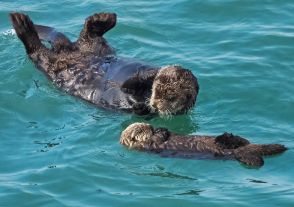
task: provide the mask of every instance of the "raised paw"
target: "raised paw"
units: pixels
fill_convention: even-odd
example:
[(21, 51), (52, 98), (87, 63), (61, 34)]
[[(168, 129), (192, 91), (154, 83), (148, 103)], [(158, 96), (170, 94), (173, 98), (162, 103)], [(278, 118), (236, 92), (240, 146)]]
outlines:
[(34, 27), (34, 25), (33, 23), (27, 15), (20, 13), (11, 13), (10, 16), (11, 21), (16, 33), (19, 38), (24, 44), (28, 53), (34, 52), (41, 44), (41, 42), (38, 37), (38, 35)]
[(85, 22), (85, 32), (89, 34), (92, 37), (101, 36), (109, 30), (115, 26), (116, 22), (116, 14), (114, 13), (97, 13), (87, 18)]
[(10, 15), (11, 21), (16, 32), (19, 38), (21, 39), (27, 34), (31, 33), (35, 33), (36, 35), (36, 32), (34, 28), (34, 26), (32, 22), (28, 16), (24, 14), (20, 13), (11, 13)]
[(216, 137), (215, 139), (215, 143), (219, 146), (224, 149), (235, 149), (250, 144), (250, 142), (246, 139), (239, 136), (236, 136), (230, 133), (226, 133), (228, 132), (225, 133)]

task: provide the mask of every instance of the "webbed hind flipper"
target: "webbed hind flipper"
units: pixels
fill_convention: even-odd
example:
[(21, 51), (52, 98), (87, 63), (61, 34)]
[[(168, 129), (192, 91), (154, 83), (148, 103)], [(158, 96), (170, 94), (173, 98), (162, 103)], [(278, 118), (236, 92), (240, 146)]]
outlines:
[(236, 159), (237, 160), (244, 164), (252, 166), (261, 167), (264, 163), (262, 156), (273, 155), (278, 154), (283, 152), (288, 149), (283, 145), (277, 144), (250, 144), (243, 147), (238, 148), (234, 150), (234, 154)]
[(40, 25), (35, 25), (35, 28), (38, 34), (40, 40), (45, 41), (47, 41), (52, 47), (54, 51), (58, 51), (64, 48), (68, 49), (71, 48), (72, 44), (70, 40), (63, 34), (61, 32), (55, 31), (57, 30), (51, 27)]
[[(236, 150), (235, 149), (234, 156), (235, 154), (235, 159), (244, 164), (249, 166), (260, 167), (264, 165), (264, 161), (261, 155), (249, 151), (249, 152), (245, 149), (240, 149)], [(244, 147), (243, 147), (241, 148), (246, 148)]]
[(27, 54), (31, 54), (37, 51), (41, 48), (44, 47), (41, 42), (36, 31), (33, 23), (27, 15), (20, 13), (10, 13), (10, 18), (17, 35), (19, 38), (23, 43), (26, 49)]
[(85, 22), (84, 27), (80, 35), (80, 39), (94, 38), (100, 36), (101, 38), (104, 34), (105, 33), (114, 27), (116, 23), (116, 14), (114, 13), (97, 13), (93, 15), (86, 18)]

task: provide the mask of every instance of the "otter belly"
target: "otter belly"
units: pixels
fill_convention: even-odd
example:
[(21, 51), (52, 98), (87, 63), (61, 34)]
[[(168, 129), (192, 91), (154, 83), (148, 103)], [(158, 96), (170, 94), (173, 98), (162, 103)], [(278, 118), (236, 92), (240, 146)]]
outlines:
[(103, 84), (103, 89), (101, 93), (101, 100), (104, 105), (108, 105), (111, 108), (118, 108), (123, 110), (127, 110), (131, 109), (133, 104), (139, 102), (146, 102), (146, 98), (151, 96), (151, 89), (145, 89), (142, 91), (141, 87), (136, 89), (141, 92), (140, 96), (135, 96), (124, 92), (121, 89), (122, 84), (126, 81), (133, 77), (138, 76), (144, 71), (149, 70), (153, 70), (155, 68), (142, 62), (132, 61), (134, 60), (128, 59), (116, 58), (112, 61), (108, 63), (110, 64), (106, 65), (107, 71), (105, 75), (102, 79)]
[(134, 61), (127, 59), (119, 59), (115, 57), (106, 57), (108, 58), (93, 60), (91, 65), (86, 68), (79, 68), (79, 65), (73, 67), (67, 70), (59, 72), (57, 76), (53, 80), (58, 86), (70, 94), (81, 98), (100, 107), (112, 109), (117, 109), (131, 112), (133, 104), (141, 101), (145, 101), (146, 94), (150, 94), (152, 91), (147, 91), (140, 97), (136, 97), (121, 90), (121, 85), (128, 79), (137, 75), (142, 71), (151, 69), (152, 67), (143, 63)]
[(121, 85), (126, 81), (131, 78), (136, 76), (140, 76), (141, 73), (150, 70), (154, 70), (156, 67), (153, 66), (143, 62), (134, 60), (127, 58), (114, 58), (103, 67), (107, 67), (107, 72), (105, 76), (104, 75), (104, 80), (114, 82), (120, 85)]

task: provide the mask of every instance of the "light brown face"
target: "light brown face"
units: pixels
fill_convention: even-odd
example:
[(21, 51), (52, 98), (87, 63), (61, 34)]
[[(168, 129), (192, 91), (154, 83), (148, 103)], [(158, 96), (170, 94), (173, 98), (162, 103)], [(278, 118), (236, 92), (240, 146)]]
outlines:
[(158, 111), (159, 115), (166, 116), (174, 115), (175, 114), (186, 113), (190, 108), (194, 106), (198, 92), (199, 88), (197, 80), (195, 76), (188, 70), (184, 69), (179, 66), (168, 66), (159, 70), (159, 71), (154, 80), (152, 88), (152, 94), (150, 100), (150, 106)]
[(148, 124), (144, 123), (134, 123), (130, 125), (122, 132), (120, 139), (120, 143), (128, 147), (128, 148), (137, 149), (143, 149), (143, 146), (146, 141), (151, 138), (151, 137), (154, 133), (154, 130), (152, 126)]

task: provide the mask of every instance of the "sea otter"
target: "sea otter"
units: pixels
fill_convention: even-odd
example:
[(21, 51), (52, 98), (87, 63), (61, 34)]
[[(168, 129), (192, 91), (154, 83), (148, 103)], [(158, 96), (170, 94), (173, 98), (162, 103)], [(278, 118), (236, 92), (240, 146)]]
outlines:
[[(45, 73), (54, 84), (65, 92), (83, 99), (100, 107), (111, 109), (117, 109), (129, 112), (133, 112), (140, 115), (155, 113), (162, 115), (172, 115), (187, 112), (190, 108), (194, 106), (199, 89), (198, 83), (196, 77), (188, 70), (176, 65), (172, 65), (163, 67), (159, 67), (136, 61), (117, 57), (114, 50), (102, 36), (116, 25), (116, 14), (112, 13), (101, 13), (95, 14), (87, 18), (83, 28), (77, 41), (72, 42), (63, 34), (50, 27), (38, 25), (34, 25), (27, 15), (20, 13), (11, 13), (10, 16), (12, 23), (17, 35), (24, 45), (27, 53), (29, 57), (38, 68)], [(41, 41), (47, 41), (52, 47), (48, 48)]]
[(133, 123), (126, 128), (121, 134), (120, 143), (131, 149), (133, 149), (161, 154), (160, 155), (162, 156), (186, 158), (209, 159), (219, 159), (230, 160), (234, 159), (248, 166), (261, 167), (264, 163), (262, 156), (278, 154), (283, 152), (287, 149), (285, 146), (278, 144), (251, 144), (247, 139), (227, 133), (217, 136), (191, 135), (185, 136), (172, 133), (165, 128), (160, 128), (154, 129), (151, 125), (144, 123)]

